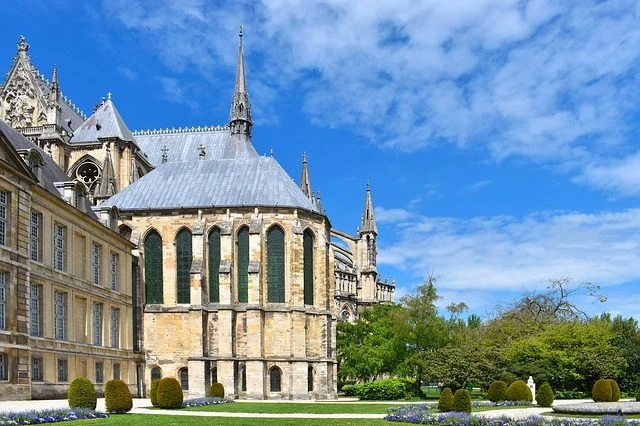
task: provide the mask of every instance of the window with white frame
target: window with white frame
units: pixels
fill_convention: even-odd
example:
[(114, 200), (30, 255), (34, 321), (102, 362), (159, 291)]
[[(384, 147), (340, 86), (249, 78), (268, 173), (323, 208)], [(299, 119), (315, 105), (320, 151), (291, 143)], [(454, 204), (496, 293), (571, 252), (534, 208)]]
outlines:
[(64, 382), (68, 381), (68, 362), (66, 358), (59, 358), (57, 364), (58, 381), (60, 382)]
[(119, 258), (118, 254), (112, 252), (110, 255), (110, 267), (109, 271), (110, 277), (109, 276), (110, 286), (111, 290), (118, 290), (118, 268)]
[(0, 380), (8, 380), (8, 358), (7, 354), (3, 353), (0, 352)]
[(6, 330), (7, 310), (7, 292), (6, 273), (1, 271), (0, 272), (0, 330)]
[(65, 260), (66, 242), (66, 229), (62, 224), (56, 223), (53, 230), (54, 234), (53, 245), (53, 264), (54, 268), (61, 271), (65, 270), (65, 266), (66, 258)]
[(111, 348), (119, 348), (120, 326), (120, 310), (117, 308), (111, 308), (111, 338)]
[(42, 381), (43, 379), (43, 370), (42, 366), (43, 364), (43, 358), (41, 357), (36, 356), (32, 356), (31, 361), (32, 361), (31, 376), (31, 380), (34, 381)]
[(55, 290), (54, 295), (54, 338), (61, 340), (66, 340), (66, 294)]
[(99, 303), (93, 303), (93, 344), (98, 346), (102, 346), (102, 327), (103, 305)]
[(30, 288), (30, 336), (42, 336), (42, 298), (42, 287), (43, 286), (31, 283)]
[(32, 211), (30, 217), (30, 256), (31, 260), (36, 261), (42, 261), (41, 247), (42, 248), (41, 240), (42, 228), (42, 215), (36, 211)]
[(7, 246), (8, 234), (8, 226), (9, 200), (9, 192), (5, 191), (0, 191), (0, 245)]
[(102, 250), (102, 246), (94, 243), (92, 247), (92, 280), (95, 285), (101, 285), (101, 272)]

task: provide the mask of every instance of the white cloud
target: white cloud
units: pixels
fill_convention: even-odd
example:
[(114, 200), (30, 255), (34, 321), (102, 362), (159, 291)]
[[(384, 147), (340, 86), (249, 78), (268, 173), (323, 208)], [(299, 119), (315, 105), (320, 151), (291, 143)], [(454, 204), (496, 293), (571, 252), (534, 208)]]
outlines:
[(636, 152), (620, 160), (611, 160), (587, 165), (584, 169), (581, 175), (576, 178), (576, 181), (610, 192), (625, 195), (640, 195), (640, 152)]
[(410, 216), (409, 210), (401, 209), (387, 209), (383, 207), (375, 207), (375, 213), (376, 221), (380, 223), (392, 223), (403, 222), (407, 220)]
[(135, 71), (128, 67), (122, 66), (116, 68), (116, 72), (126, 79), (132, 81), (136, 79), (138, 75)]

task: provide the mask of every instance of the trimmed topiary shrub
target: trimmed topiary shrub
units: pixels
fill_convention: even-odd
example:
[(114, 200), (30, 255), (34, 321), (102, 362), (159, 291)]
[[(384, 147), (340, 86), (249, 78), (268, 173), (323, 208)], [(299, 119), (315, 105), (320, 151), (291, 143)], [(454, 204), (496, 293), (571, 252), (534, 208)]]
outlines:
[(540, 387), (537, 392), (536, 398), (538, 406), (547, 407), (551, 407), (554, 400), (554, 396), (553, 391), (551, 387), (548, 383), (543, 383)]
[(95, 410), (97, 401), (97, 396), (95, 388), (92, 382), (88, 379), (84, 377), (78, 377), (70, 383), (68, 391), (68, 401), (70, 408), (87, 408)]
[(453, 411), (458, 412), (462, 412), (471, 413), (471, 397), (469, 392), (465, 389), (458, 389), (455, 393), (453, 399)]
[(167, 377), (159, 380), (157, 392), (157, 406), (160, 408), (165, 408), (170, 409), (181, 408), (183, 400), (183, 392), (180, 384), (176, 378)]
[(225, 394), (224, 387), (222, 383), (213, 383), (211, 386), (209, 393), (209, 396), (213, 397), (224, 398)]
[(124, 413), (129, 412), (132, 408), (132, 396), (126, 383), (121, 380), (109, 380), (105, 386), (105, 399), (106, 411), (112, 413)]
[(356, 385), (355, 390), (357, 396), (362, 400), (397, 400), (411, 397), (411, 387), (409, 383), (403, 379), (391, 378), (392, 379), (375, 380), (364, 384)]
[(452, 411), (453, 407), (454, 400), (454, 396), (450, 388), (444, 388), (440, 396), (438, 403), (438, 409), (442, 412), (447, 412)]
[(156, 379), (151, 382), (150, 391), (149, 397), (153, 406), (158, 406), (157, 399), (157, 392), (159, 381), (161, 379)]
[(506, 399), (510, 401), (527, 401), (532, 402), (533, 398), (531, 391), (525, 382), (519, 380), (515, 380), (508, 388), (506, 394)]
[(621, 394), (620, 389), (617, 383), (614, 379), (607, 379), (607, 380), (611, 386), (612, 390), (612, 397), (611, 401), (614, 402), (618, 402), (620, 398)]
[(492, 382), (488, 390), (487, 395), (487, 399), (492, 402), (502, 401), (506, 400), (507, 386), (505, 382), (500, 380)]
[(594, 384), (592, 390), (592, 397), (595, 402), (612, 402), (612, 388), (610, 382), (606, 379), (598, 379)]
[(513, 382), (517, 380), (517, 376), (513, 373), (509, 372), (505, 372), (500, 379), (502, 381), (506, 383), (507, 387), (509, 387)]

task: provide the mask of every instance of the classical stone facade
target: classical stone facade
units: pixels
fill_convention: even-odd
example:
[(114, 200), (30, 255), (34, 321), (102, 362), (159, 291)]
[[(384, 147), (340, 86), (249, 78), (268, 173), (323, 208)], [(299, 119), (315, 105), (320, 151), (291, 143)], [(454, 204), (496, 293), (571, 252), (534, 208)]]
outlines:
[(302, 176), (297, 186), (273, 157), (259, 156), (251, 143), (252, 116), (246, 82), (241, 33), (236, 78), (228, 125), (130, 132), (108, 93), (88, 118), (61, 93), (55, 68), (50, 82), (31, 64), (26, 41), (21, 36), (12, 68), (0, 91), (0, 118), (5, 119), (62, 167), (69, 179), (79, 182), (106, 225), (117, 213), (120, 233), (132, 242), (134, 259), (138, 259), (140, 270), (133, 278), (142, 284), (130, 296), (141, 305), (133, 332), (141, 338), (145, 366), (141, 391), (146, 392), (152, 379), (167, 376), (179, 378), (187, 396), (202, 396), (214, 381), (223, 383), (228, 397), (260, 399), (330, 399), (336, 396), (335, 321), (355, 319), (361, 307), (392, 301), (395, 284), (380, 280), (376, 267), (377, 231), (370, 188), (366, 192), (363, 214), (356, 235), (333, 229), (317, 194), (312, 190), (307, 158), (303, 155)]

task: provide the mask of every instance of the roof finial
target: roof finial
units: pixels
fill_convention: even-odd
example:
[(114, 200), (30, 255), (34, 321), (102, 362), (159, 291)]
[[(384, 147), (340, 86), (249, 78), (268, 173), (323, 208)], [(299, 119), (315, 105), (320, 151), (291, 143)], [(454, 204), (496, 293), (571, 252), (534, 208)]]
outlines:
[(111, 100), (112, 93), (110, 91), (108, 92), (107, 93), (107, 100)]
[(252, 124), (251, 111), (246, 83), (244, 56), (242, 39), (243, 37), (243, 27), (241, 24), (239, 34), (239, 45), (235, 84), (232, 102), (230, 112), (230, 120), (231, 134), (242, 134), (250, 136)]
[(239, 29), (239, 36), (241, 40), (243, 36), (243, 26), (244, 25), (240, 24)]
[(166, 145), (163, 145), (162, 149), (161, 150), (162, 154), (162, 158), (161, 162), (164, 163), (165, 163), (168, 161), (168, 157), (167, 152), (168, 154), (168, 149)]
[(29, 50), (30, 46), (26, 41), (25, 37), (23, 35), (19, 35), (19, 40), (17, 46), (17, 50), (20, 57), (26, 57), (27, 55), (27, 51)]
[(199, 157), (201, 160), (205, 159), (206, 154), (205, 147), (202, 143), (201, 143), (198, 149), (199, 149)]
[(369, 182), (367, 182), (367, 187), (366, 191), (364, 211), (362, 217), (361, 224), (359, 228), (358, 233), (360, 235), (363, 233), (368, 232), (373, 233), (377, 235), (377, 226), (375, 218), (373, 205), (371, 195), (371, 190)]

